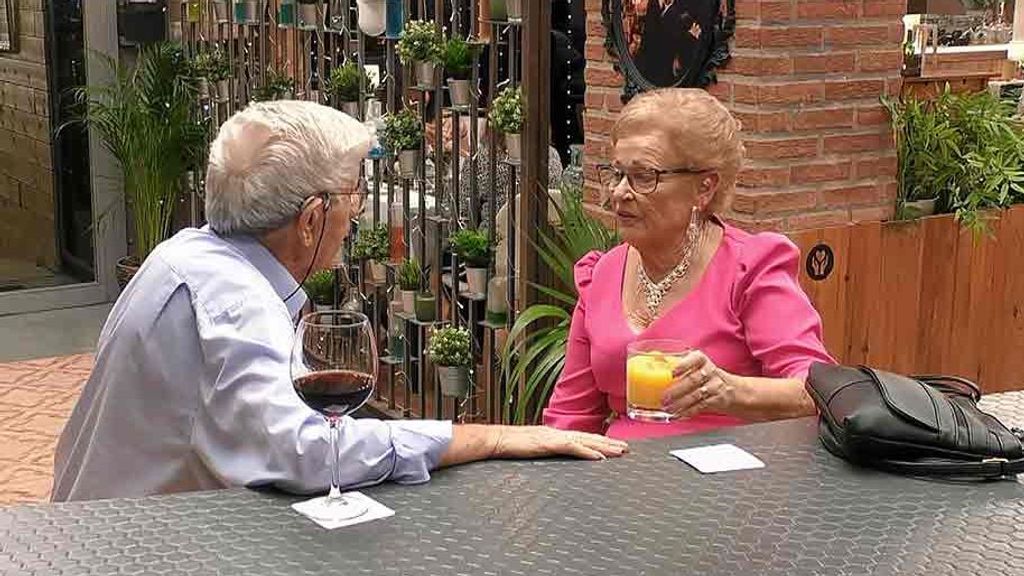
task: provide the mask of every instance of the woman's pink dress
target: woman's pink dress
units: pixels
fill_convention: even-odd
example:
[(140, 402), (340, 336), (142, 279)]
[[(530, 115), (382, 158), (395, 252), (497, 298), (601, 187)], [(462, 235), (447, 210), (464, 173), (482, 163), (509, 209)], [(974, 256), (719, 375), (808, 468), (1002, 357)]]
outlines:
[[(622, 290), (628, 246), (623, 244), (606, 253), (590, 252), (576, 264), (575, 277), (579, 298), (572, 320), (563, 373), (544, 412), (544, 424), (558, 428), (600, 433), (623, 439), (684, 434), (744, 423), (739, 418), (705, 412), (689, 419), (666, 424), (635, 422), (626, 417), (625, 367), (627, 345), (636, 340), (657, 339), (676, 339), (703, 351), (720, 368), (735, 375), (804, 379), (813, 361), (834, 363), (823, 344), (820, 317), (799, 285), (797, 276), (800, 254), (796, 246), (783, 235), (767, 233), (752, 235), (725, 224), (723, 238), (705, 271), (690, 293), (638, 334), (631, 328), (622, 306)], [(614, 412), (615, 418), (605, 431), (605, 422)]]

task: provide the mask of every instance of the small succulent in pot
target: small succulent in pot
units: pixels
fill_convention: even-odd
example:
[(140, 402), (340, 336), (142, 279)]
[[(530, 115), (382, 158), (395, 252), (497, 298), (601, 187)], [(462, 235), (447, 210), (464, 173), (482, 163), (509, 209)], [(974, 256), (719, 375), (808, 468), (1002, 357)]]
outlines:
[(521, 88), (511, 86), (506, 88), (494, 98), (491, 104), (491, 109), (489, 113), (489, 119), (494, 129), (505, 135), (505, 143), (510, 161), (518, 162), (521, 157), (520, 135), (523, 127), (523, 105)]
[(423, 276), (419, 262), (415, 259), (406, 259), (399, 266), (397, 272), (397, 280), (401, 293), (403, 309), (406, 313), (415, 314), (415, 294), (421, 288)]
[(441, 63), (444, 47), (444, 37), (440, 27), (435, 22), (429, 21), (412, 20), (407, 23), (397, 44), (397, 50), (403, 65), (414, 65), (418, 84), (423, 88), (434, 88), (434, 75), (436, 65)]
[(419, 158), (418, 154), (423, 141), (423, 127), (413, 108), (407, 108), (396, 114), (384, 116), (380, 137), (381, 144), (394, 156), (398, 156), (401, 178), (411, 178), (415, 176)]
[(474, 294), (482, 294), (486, 292), (487, 273), (491, 258), (491, 244), (487, 230), (461, 229), (452, 234), (449, 240), (453, 251), (466, 266), (469, 291)]
[(437, 366), (443, 395), (458, 397), (463, 397), (469, 392), (471, 383), (469, 371), (472, 362), (471, 353), (471, 335), (466, 328), (446, 326), (433, 331), (427, 347), (426, 353), (431, 362)]
[(352, 249), (352, 258), (357, 261), (368, 261), (371, 279), (375, 282), (383, 282), (386, 278), (385, 262), (389, 259), (390, 247), (387, 225), (383, 224), (360, 230)]
[(317, 311), (331, 307), (334, 300), (334, 273), (330, 270), (323, 270), (312, 274), (307, 279), (303, 284), (303, 288), (308, 297), (312, 300)]
[(445, 44), (442, 59), (444, 67), (448, 77), (448, 87), (452, 105), (460, 107), (468, 107), (472, 96), (470, 84), (470, 79), (473, 65), (478, 53), (477, 47), (458, 37), (453, 37)]
[(334, 68), (331, 72), (326, 83), (327, 91), (340, 103), (359, 102), (361, 91), (372, 92), (374, 88), (371, 78), (365, 72), (360, 70), (358, 64), (352, 59), (339, 66)]

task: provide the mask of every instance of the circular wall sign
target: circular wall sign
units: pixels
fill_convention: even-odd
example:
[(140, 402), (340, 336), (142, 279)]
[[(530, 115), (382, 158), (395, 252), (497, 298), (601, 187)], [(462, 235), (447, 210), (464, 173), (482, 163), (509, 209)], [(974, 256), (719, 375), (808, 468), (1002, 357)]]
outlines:
[(817, 244), (808, 253), (806, 257), (805, 267), (807, 273), (810, 278), (816, 281), (822, 281), (826, 279), (830, 276), (835, 264), (835, 258), (833, 250), (827, 244)]

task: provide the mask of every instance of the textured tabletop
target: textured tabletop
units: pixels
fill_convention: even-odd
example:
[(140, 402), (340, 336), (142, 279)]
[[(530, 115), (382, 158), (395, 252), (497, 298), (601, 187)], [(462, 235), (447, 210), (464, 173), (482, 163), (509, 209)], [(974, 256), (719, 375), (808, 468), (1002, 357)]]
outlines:
[[(114, 500), (0, 509), (0, 574), (235, 574), (239, 575), (360, 574), (454, 575), (459, 574), (561, 575), (662, 574), (738, 575), (743, 574), (1024, 574), (1024, 485), (1011, 481), (977, 484), (953, 484), (905, 478), (851, 468), (819, 447), (813, 419), (735, 428), (715, 434), (634, 443), (628, 458), (595, 463), (556, 460), (482, 463), (436, 473), (431, 484), (416, 487), (384, 486), (366, 491), (398, 512), (390, 519), (328, 532), (291, 512), (289, 497), (231, 490), (128, 500)], [(669, 456), (667, 450), (719, 441), (731, 441), (761, 457), (766, 469), (704, 476)], [(1024, 424), (1024, 394), (1011, 394), (985, 401), (987, 408), (1008, 423)]]

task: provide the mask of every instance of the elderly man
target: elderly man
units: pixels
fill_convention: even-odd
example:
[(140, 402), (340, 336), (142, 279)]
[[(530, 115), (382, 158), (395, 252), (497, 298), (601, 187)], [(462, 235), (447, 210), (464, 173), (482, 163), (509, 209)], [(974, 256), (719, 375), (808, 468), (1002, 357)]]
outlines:
[[(360, 165), (371, 144), (372, 134), (361, 124), (338, 111), (309, 102), (285, 101), (252, 105), (225, 122), (211, 148), (206, 184), (207, 227), (183, 230), (153, 251), (115, 305), (100, 336), (95, 367), (56, 448), (54, 501), (143, 495), (234, 486), (272, 485), (299, 493), (322, 491), (329, 487), (329, 427), (297, 397), (288, 374), (294, 324), (306, 300), (299, 284), (310, 271), (328, 266), (347, 235), (351, 218), (361, 211), (364, 198), (358, 182)], [(626, 444), (598, 436), (536, 427), (461, 425), (435, 421), (385, 421), (345, 418), (340, 435), (341, 485), (350, 487), (390, 480), (402, 483), (424, 483), (435, 468), (488, 458), (526, 458), (557, 454), (597, 459), (623, 454)]]

